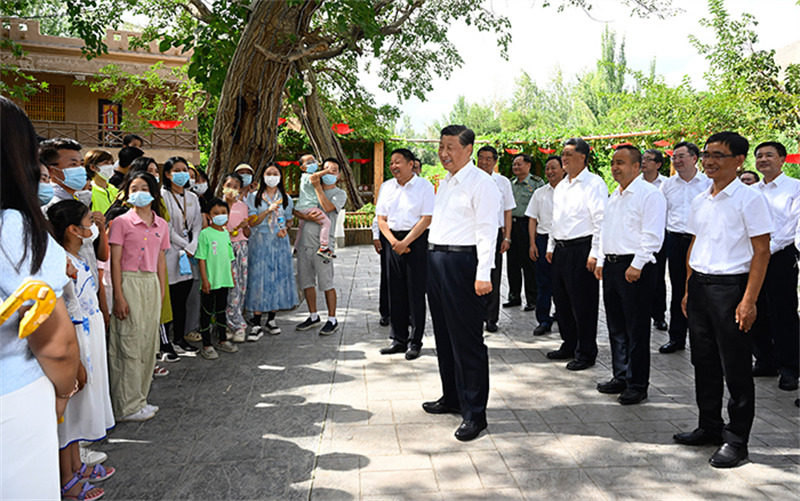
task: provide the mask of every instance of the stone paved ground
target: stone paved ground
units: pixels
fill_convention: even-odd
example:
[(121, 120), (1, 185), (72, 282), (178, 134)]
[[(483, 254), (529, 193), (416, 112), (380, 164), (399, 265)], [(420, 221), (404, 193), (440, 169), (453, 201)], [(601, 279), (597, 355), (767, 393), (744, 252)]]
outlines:
[[(421, 411), (421, 402), (441, 396), (432, 334), (426, 335), (422, 358), (408, 363), (401, 355), (381, 356), (377, 350), (387, 343), (388, 329), (377, 324), (378, 260), (371, 246), (340, 249), (336, 267), (341, 330), (331, 337), (295, 332), (292, 325), (306, 317), (306, 306), (278, 317), (284, 333), (245, 346), (235, 355), (221, 353), (218, 362), (187, 358), (167, 366), (173, 374), (154, 382), (150, 400), (162, 408), (154, 420), (141, 424), (121, 423), (98, 449), (107, 451), (118, 473), (104, 484), (107, 499), (366, 499), (684, 499), (797, 499), (800, 492), (800, 418), (793, 401), (797, 394), (778, 391), (776, 379), (757, 380), (757, 415), (750, 444), (751, 463), (729, 471), (714, 470), (706, 463), (714, 447), (689, 448), (672, 444), (672, 433), (694, 428), (696, 421), (690, 354), (653, 355), (649, 400), (640, 406), (622, 407), (612, 397), (595, 392), (595, 383), (609, 377), (610, 356), (602, 311), (599, 330), (600, 358), (593, 369), (573, 374), (543, 355), (559, 345), (558, 334), (532, 338), (533, 314), (503, 310), (498, 333), (487, 335), (491, 368), (489, 431), (471, 443), (459, 443), (452, 435), (460, 420), (455, 416), (430, 416)], [(666, 334), (654, 330), (652, 345), (654, 353)]]

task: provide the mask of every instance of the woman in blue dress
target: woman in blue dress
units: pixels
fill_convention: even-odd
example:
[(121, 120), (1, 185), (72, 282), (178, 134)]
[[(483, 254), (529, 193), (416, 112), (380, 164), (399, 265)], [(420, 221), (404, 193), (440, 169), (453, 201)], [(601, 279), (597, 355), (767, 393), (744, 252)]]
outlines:
[[(282, 172), (275, 163), (271, 162), (265, 169), (258, 190), (248, 196), (247, 201), (251, 227), (251, 234), (248, 247), (248, 279), (245, 309), (253, 313), (253, 327), (246, 340), (255, 341), (262, 337), (264, 329), (271, 335), (281, 334), (275, 319), (276, 310), (289, 310), (298, 304), (291, 250), (287, 226), (292, 217), (293, 201), (285, 192)], [(264, 312), (268, 313), (267, 323), (263, 328), (261, 318)]]

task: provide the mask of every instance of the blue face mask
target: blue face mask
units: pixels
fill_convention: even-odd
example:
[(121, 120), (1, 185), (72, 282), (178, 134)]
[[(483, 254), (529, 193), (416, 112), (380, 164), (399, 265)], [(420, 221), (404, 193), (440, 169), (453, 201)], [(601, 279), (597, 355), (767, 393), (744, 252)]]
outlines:
[(251, 184), (252, 180), (252, 175), (250, 174), (241, 174), (242, 181), (243, 185), (243, 187), (249, 186)]
[(305, 172), (309, 174), (312, 174), (318, 170), (318, 165), (315, 163), (311, 163), (306, 166), (306, 170)]
[(176, 184), (176, 185), (180, 187), (184, 187), (187, 183), (189, 181), (190, 177), (188, 172), (172, 172), (172, 182)]
[(228, 215), (226, 214), (218, 214), (212, 218), (212, 221), (215, 225), (220, 226), (224, 226), (228, 221)]
[(137, 207), (144, 207), (149, 205), (154, 199), (152, 195), (147, 191), (137, 191), (139, 192), (130, 193), (129, 195), (128, 202)]
[(38, 196), (41, 206), (48, 204), (52, 199), (54, 195), (54, 188), (52, 184), (39, 182), (38, 191)]
[(330, 174), (326, 174), (322, 176), (322, 183), (326, 185), (332, 185), (336, 183), (338, 179), (336, 175)]
[(64, 177), (63, 184), (73, 190), (81, 190), (86, 185), (87, 179), (86, 171), (84, 167), (65, 168), (61, 170)]

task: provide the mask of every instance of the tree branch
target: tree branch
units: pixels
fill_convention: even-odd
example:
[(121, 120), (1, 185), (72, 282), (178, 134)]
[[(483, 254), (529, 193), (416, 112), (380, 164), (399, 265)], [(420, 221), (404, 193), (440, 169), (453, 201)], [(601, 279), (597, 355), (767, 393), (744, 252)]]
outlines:
[(188, 5), (184, 4), (180, 4), (196, 18), (201, 21), (207, 23), (212, 19), (213, 15), (212, 11), (204, 4), (202, 0), (188, 0), (192, 7), (196, 8), (196, 13), (192, 12)]
[(400, 28), (409, 18), (414, 12), (424, 4), (425, 0), (416, 0), (410, 4), (406, 10), (393, 22), (381, 28), (381, 34), (388, 35), (395, 34), (400, 32)]

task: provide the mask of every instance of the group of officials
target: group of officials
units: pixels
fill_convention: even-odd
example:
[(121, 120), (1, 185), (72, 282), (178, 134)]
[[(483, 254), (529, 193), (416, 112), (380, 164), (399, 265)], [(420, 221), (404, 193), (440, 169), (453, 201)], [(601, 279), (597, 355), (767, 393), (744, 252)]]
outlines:
[[(736, 178), (749, 151), (749, 141), (734, 131), (709, 136), (702, 151), (693, 143), (679, 142), (672, 155), (676, 174), (668, 178), (657, 173), (663, 162), (662, 152), (619, 144), (613, 155), (610, 172), (618, 185), (609, 196), (605, 181), (589, 171), (590, 146), (580, 138), (567, 139), (560, 155), (546, 158), (546, 184), (531, 174), (532, 159), (524, 153), (514, 156), (512, 181), (494, 171), (498, 152), (488, 145), (478, 150), (477, 165), (472, 164), (474, 133), (464, 126), (452, 125), (441, 130), (438, 158), (448, 172), (435, 193), (432, 185), (415, 171), (415, 156), (406, 148), (392, 151), (390, 167), (394, 177), (383, 185), (378, 198), (376, 248), (380, 252), (389, 294), (382, 304), (382, 322), (390, 324), (392, 343), (380, 353), (404, 353), (409, 360), (419, 357), (425, 322), (425, 292), (431, 312), (442, 386), (442, 398), (422, 405), (425, 412), (461, 414), (463, 421), (454, 434), (461, 441), (473, 440), (485, 429), (489, 382), (488, 355), (482, 332), (497, 330), (502, 253), (507, 253), (509, 296), (504, 306), (522, 306), (522, 280), (525, 284), (526, 311), (536, 309), (536, 335), (548, 334), (555, 320), (563, 343), (546, 357), (567, 362), (566, 369), (578, 372), (594, 365), (597, 355), (597, 319), (601, 281), (612, 355), (612, 378), (596, 385), (600, 393), (617, 394), (622, 405), (638, 404), (648, 397), (651, 318), (656, 329), (666, 330), (664, 273), (668, 267), (671, 285), (669, 340), (659, 351), (668, 354), (685, 348), (687, 329), (692, 349), (699, 422), (695, 430), (673, 435), (676, 442), (688, 445), (720, 444), (710, 461), (713, 467), (733, 467), (745, 460), (755, 407), (753, 376), (780, 376), (779, 388), (794, 391), (798, 385), (797, 246), (800, 182), (780, 172), (787, 153), (781, 143), (761, 143), (755, 150), (756, 165), (765, 178), (751, 188)], [(722, 418), (723, 382), (729, 387), (728, 424)], [(704, 174), (696, 167), (701, 158)], [(550, 315), (551, 297), (556, 311)]]

